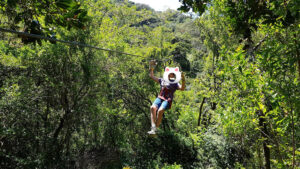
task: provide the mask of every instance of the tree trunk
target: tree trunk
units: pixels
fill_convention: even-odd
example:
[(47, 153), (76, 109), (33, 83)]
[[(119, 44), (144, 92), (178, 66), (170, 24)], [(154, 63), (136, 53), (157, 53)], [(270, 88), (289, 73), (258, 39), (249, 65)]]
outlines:
[(294, 34), (295, 40), (294, 40), (296, 48), (296, 57), (298, 61), (298, 73), (299, 77), (298, 77), (300, 81), (300, 56), (299, 51), (298, 47), (299, 49), (298, 42), (296, 39), (297, 39), (297, 34)]
[(206, 99), (206, 97), (204, 97), (202, 101), (201, 105), (199, 109), (199, 113), (198, 122), (198, 126), (200, 126), (201, 118), (203, 106)]
[(61, 104), (65, 112), (65, 113), (61, 119), (60, 118), (60, 123), (56, 130), (55, 131), (53, 137), (55, 142), (60, 132), (64, 126), (65, 121), (68, 116), (71, 112), (70, 108), (69, 107), (69, 102), (67, 96), (67, 92), (66, 88), (62, 94), (61, 99)]
[(295, 111), (291, 110), (292, 122), (292, 142), (293, 146), (292, 144), (293, 148), (293, 155), (292, 164), (292, 168), (294, 169), (296, 164), (294, 163), (296, 163), (295, 159), (296, 155), (295, 153), (296, 149), (295, 134), (295, 125), (294, 118), (294, 114), (293, 112)]
[[(262, 169), (263, 167), (263, 162), (261, 156), (261, 148), (259, 144), (257, 148), (258, 153), (259, 167), (259, 169)], [(255, 168), (255, 167), (254, 166), (254, 168)]]
[(267, 128), (266, 122), (264, 116), (264, 114), (260, 109), (257, 113), (259, 117), (259, 126), (261, 129), (261, 135), (263, 139), (263, 145), (265, 161), (265, 167), (266, 169), (270, 169), (271, 168), (270, 165), (270, 150), (268, 146), (266, 145), (269, 145), (269, 137), (268, 139), (269, 134)]

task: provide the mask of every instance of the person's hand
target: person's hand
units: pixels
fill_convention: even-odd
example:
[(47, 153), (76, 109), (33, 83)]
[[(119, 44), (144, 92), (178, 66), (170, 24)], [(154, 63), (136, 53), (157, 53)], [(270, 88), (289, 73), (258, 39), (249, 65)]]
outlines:
[(150, 69), (155, 67), (157, 64), (158, 63), (154, 60), (151, 60), (149, 63), (149, 65)]
[(184, 72), (181, 72), (181, 79), (184, 80), (185, 80)]

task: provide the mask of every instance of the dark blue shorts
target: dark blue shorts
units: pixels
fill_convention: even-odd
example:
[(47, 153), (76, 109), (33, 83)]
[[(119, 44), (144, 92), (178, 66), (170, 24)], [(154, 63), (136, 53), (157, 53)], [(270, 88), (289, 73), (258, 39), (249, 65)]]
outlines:
[(153, 101), (153, 105), (157, 107), (159, 110), (160, 107), (165, 110), (167, 110), (169, 108), (169, 104), (168, 101), (162, 100), (164, 99), (156, 98), (154, 102)]

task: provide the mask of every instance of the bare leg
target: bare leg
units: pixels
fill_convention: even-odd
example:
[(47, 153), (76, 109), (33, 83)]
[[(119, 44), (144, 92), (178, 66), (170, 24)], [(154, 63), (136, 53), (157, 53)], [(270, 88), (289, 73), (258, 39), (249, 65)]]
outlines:
[(158, 116), (156, 122), (156, 127), (158, 128), (160, 125), (162, 120), (163, 114), (165, 110), (161, 108), (158, 110)]
[(153, 105), (150, 107), (151, 117), (151, 126), (154, 127), (155, 127), (155, 126), (157, 119), (156, 113), (157, 109), (157, 107)]

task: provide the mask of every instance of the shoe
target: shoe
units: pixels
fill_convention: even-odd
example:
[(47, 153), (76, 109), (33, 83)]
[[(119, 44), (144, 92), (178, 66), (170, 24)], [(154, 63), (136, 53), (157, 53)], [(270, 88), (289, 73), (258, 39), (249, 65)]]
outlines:
[(147, 133), (151, 135), (155, 135), (156, 133), (156, 132), (152, 130), (147, 132)]
[(151, 127), (151, 130), (147, 132), (147, 133), (151, 135), (155, 135), (156, 133), (156, 127)]

